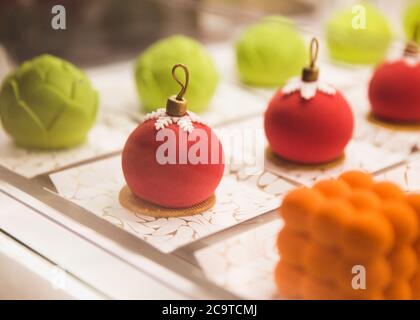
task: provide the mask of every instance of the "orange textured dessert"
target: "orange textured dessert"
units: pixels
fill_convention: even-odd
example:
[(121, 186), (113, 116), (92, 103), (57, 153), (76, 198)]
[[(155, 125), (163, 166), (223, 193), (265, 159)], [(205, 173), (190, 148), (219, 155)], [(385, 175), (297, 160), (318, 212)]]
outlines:
[[(357, 171), (350, 171), (342, 174), (338, 179), (329, 179), (318, 182), (311, 188), (300, 187), (290, 192), (284, 199), (279, 211), (285, 223), (277, 238), (277, 245), (281, 259), (275, 270), (275, 279), (280, 295), (290, 298), (313, 299), (420, 299), (420, 194), (405, 194), (398, 185), (388, 182), (375, 182), (371, 175)], [(355, 277), (362, 268), (364, 272), (363, 283), (353, 283), (361, 280)]]

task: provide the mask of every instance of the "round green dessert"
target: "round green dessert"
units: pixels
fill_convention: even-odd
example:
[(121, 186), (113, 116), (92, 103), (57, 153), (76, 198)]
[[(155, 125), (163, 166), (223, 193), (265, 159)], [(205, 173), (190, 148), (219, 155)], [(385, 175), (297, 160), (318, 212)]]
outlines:
[(380, 62), (384, 59), (392, 37), (390, 26), (385, 16), (371, 5), (365, 4), (360, 4), (336, 13), (335, 13), (327, 24), (326, 35), (330, 56), (334, 59), (349, 63), (362, 64), (372, 64)]
[(272, 16), (264, 19), (260, 22), (248, 28), (243, 34), (236, 44), (236, 57), (238, 73), (241, 81), (249, 85), (265, 87), (278, 87), (283, 85), (290, 77), (299, 75), (308, 58), (307, 48), (304, 40), (291, 22), (280, 16)]
[[(188, 109), (194, 112), (201, 112), (205, 110), (216, 89), (219, 77), (215, 66), (210, 56), (199, 42), (185, 36), (177, 35), (159, 41), (153, 44), (142, 53), (137, 60), (135, 68), (135, 78), (140, 99), (146, 112), (150, 112), (160, 108), (164, 107), (169, 96), (176, 94), (180, 91), (180, 86), (173, 79), (170, 71), (175, 64), (181, 63), (188, 66), (190, 78), (188, 88), (185, 97), (188, 102)], [(182, 83), (186, 76), (181, 72), (176, 74)]]
[(420, 28), (420, 1), (414, 3), (406, 9), (403, 20), (404, 28), (406, 35), (409, 40), (412, 40), (414, 35), (416, 36), (416, 42), (420, 44), (420, 30), (418, 30), (416, 34), (414, 29), (419, 28)]
[(49, 149), (67, 148), (81, 143), (85, 140), (87, 133), (92, 126), (96, 117), (98, 106), (98, 94), (92, 87), (88, 78), (82, 71), (66, 61), (50, 55), (42, 55), (24, 63), (16, 70), (6, 77), (2, 85), (0, 93), (0, 115), (2, 124), (7, 133), (13, 138), (18, 145), (26, 148)]

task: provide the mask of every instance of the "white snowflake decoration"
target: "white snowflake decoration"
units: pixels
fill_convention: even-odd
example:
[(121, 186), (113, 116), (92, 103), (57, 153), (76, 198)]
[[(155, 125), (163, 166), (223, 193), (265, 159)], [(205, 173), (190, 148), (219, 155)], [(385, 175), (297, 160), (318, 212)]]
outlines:
[(404, 56), (401, 58), (399, 57), (394, 59), (390, 59), (385, 63), (393, 64), (391, 63), (396, 63), (402, 61), (408, 66), (413, 68), (419, 65), (420, 63), (420, 57), (414, 56)]
[(156, 130), (160, 130), (165, 128), (171, 124), (176, 124), (183, 130), (189, 133), (193, 131), (194, 127), (193, 123), (204, 123), (195, 113), (188, 111), (186, 115), (179, 117), (173, 116), (169, 116), (164, 108), (161, 108), (157, 110), (150, 113), (145, 116), (143, 122), (148, 120), (155, 119), (156, 120), (155, 125)]
[(167, 116), (162, 116), (157, 118), (155, 124), (155, 128), (158, 130), (162, 129), (173, 123), (171, 117)]
[(404, 58), (403, 56), (403, 60), (408, 66), (412, 67), (416, 67), (420, 62), (420, 60), (418, 56), (405, 56)]
[(307, 100), (313, 98), (318, 90), (323, 93), (329, 95), (333, 95), (336, 93), (336, 89), (330, 85), (326, 83), (318, 81), (308, 82), (302, 81), (299, 77), (295, 77), (288, 81), (284, 87), (283, 86), (282, 92), (287, 95), (295, 92), (300, 90), (301, 97)]

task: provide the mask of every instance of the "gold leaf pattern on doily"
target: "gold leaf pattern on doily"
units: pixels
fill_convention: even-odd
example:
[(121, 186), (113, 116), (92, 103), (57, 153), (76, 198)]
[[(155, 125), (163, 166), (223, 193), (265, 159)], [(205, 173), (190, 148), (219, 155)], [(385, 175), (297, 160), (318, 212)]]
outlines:
[(83, 144), (70, 149), (58, 150), (35, 151), (17, 147), (9, 137), (5, 133), (0, 131), (0, 164), (10, 170), (25, 177), (30, 178), (49, 172), (54, 171), (69, 165), (86, 160), (95, 158), (121, 150), (124, 145), (129, 132), (125, 129), (120, 131), (121, 127), (128, 128), (133, 128), (133, 123), (116, 115), (112, 121), (106, 117), (96, 124), (89, 133), (87, 141)]
[(373, 123), (367, 120), (366, 114), (362, 114), (355, 120), (355, 129), (354, 138), (359, 141), (369, 143), (378, 148), (392, 152), (398, 153), (404, 155), (408, 155), (412, 153), (414, 149), (420, 147), (420, 130), (405, 130), (401, 129), (399, 130)]
[(228, 290), (233, 292), (246, 299), (272, 299), (277, 298), (277, 292), (273, 277), (273, 271), (279, 259), (276, 247), (276, 241), (277, 235), (282, 225), (282, 220), (276, 220), (262, 225), (257, 226), (253, 229), (234, 236), (228, 239), (195, 252), (195, 256), (200, 266), (203, 270), (207, 278)]
[[(118, 194), (121, 188), (125, 184), (121, 169), (119, 156), (51, 174), (50, 176), (60, 195), (84, 208), (146, 241), (165, 252), (169, 252), (188, 243), (251, 218), (278, 208), (280, 202), (279, 198), (261, 190), (249, 183), (239, 181), (232, 176), (225, 176), (216, 191), (216, 203), (214, 207), (201, 214), (188, 217), (166, 218), (155, 218), (132, 213), (121, 206), (118, 201)], [(289, 189), (293, 186), (288, 184)]]
[(266, 156), (265, 169), (280, 176), (305, 185), (311, 185), (316, 181), (327, 178), (335, 177), (339, 176), (342, 172), (350, 170), (363, 170), (372, 174), (397, 164), (403, 161), (405, 157), (401, 154), (393, 153), (363, 142), (351, 141), (346, 149), (344, 158), (333, 165), (329, 164), (313, 167), (303, 166), (291, 163), (285, 162), (280, 165)]
[(375, 177), (379, 180), (386, 180), (394, 182), (400, 185), (403, 190), (407, 192), (420, 192), (420, 153), (417, 152), (409, 157), (407, 161), (403, 164), (385, 172)]

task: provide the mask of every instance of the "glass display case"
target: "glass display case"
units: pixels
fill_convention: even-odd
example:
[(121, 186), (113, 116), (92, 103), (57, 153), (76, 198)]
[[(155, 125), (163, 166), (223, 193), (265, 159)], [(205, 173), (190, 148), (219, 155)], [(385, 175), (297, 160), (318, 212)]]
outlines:
[[(286, 297), (278, 293), (274, 278), (274, 270), (280, 258), (276, 246), (277, 236), (284, 223), (277, 212), (285, 195), (296, 187), (309, 186), (321, 179), (336, 177), (344, 171), (356, 169), (371, 173), (378, 179), (387, 179), (400, 184), (405, 191), (420, 192), (420, 157), (418, 152), (420, 133), (417, 129), (400, 130), (372, 123), (368, 118), (369, 108), (367, 89), (376, 63), (359, 64), (342, 61), (329, 54), (332, 45), (328, 39), (327, 24), (332, 14), (341, 8), (357, 5), (356, 1), (306, 0), (284, 1), (218, 0), (126, 0), (59, 1), (9, 0), (0, 2), (0, 79), (6, 79), (6, 75), (28, 59), (46, 53), (62, 58), (83, 69), (99, 94), (99, 109), (96, 121), (85, 143), (71, 149), (47, 151), (27, 149), (15, 145), (4, 130), (0, 130), (0, 243), (8, 243), (2, 237), (13, 239), (32, 255), (48, 262), (41, 268), (36, 262), (29, 267), (48, 270), (42, 275), (52, 283), (61, 277), (69, 278), (59, 289), (65, 292), (80, 289), (72, 296), (81, 298), (202, 299), (281, 299)], [(253, 153), (258, 140), (263, 142), (259, 150), (263, 164), (255, 173), (247, 170), (256, 163), (226, 164), (222, 181), (216, 190), (216, 203), (213, 208), (196, 215), (184, 217), (153, 217), (131, 212), (119, 204), (119, 192), (125, 183), (121, 167), (121, 153), (128, 136), (144, 119), (146, 112), (138, 95), (135, 79), (136, 58), (156, 41), (177, 34), (186, 35), (202, 43), (212, 60), (219, 75), (218, 86), (207, 110), (199, 115), (219, 134), (236, 130), (249, 131), (254, 140), (248, 145), (224, 144), (226, 155)], [(304, 62), (309, 56), (309, 40), (315, 36), (319, 41), (318, 65), (321, 79), (330, 83), (345, 96), (351, 107), (356, 124), (344, 158), (337, 163), (306, 168), (298, 164), (274, 161), (267, 154), (267, 143), (264, 137), (264, 113), (273, 96), (281, 86), (257, 87), (241, 81), (238, 72), (236, 45), (239, 38), (251, 25), (274, 14), (288, 18), (278, 23), (288, 26), (294, 24), (304, 43)], [(369, 1), (384, 12), (391, 25), (386, 57), (392, 60), (400, 56), (406, 42), (402, 18), (409, 1)], [(65, 9), (65, 29), (56, 30), (51, 26), (53, 5), (62, 5)], [(329, 31), (332, 38), (343, 32), (338, 25)], [(349, 38), (345, 44), (355, 48), (360, 43)], [(291, 46), (291, 40), (283, 40), (282, 47)], [(372, 43), (367, 45), (369, 53), (375, 49)], [(56, 298), (68, 298), (60, 291)], [(298, 58), (292, 55), (289, 65)]]

